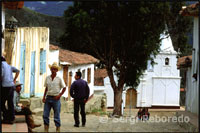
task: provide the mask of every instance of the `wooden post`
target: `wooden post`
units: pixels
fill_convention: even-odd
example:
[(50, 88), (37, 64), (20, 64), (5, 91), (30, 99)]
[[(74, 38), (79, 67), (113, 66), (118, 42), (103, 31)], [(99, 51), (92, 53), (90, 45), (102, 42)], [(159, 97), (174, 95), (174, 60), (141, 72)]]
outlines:
[(69, 72), (69, 76), (68, 89), (68, 100), (72, 99), (71, 98), (70, 93), (71, 84), (72, 78), (72, 72)]

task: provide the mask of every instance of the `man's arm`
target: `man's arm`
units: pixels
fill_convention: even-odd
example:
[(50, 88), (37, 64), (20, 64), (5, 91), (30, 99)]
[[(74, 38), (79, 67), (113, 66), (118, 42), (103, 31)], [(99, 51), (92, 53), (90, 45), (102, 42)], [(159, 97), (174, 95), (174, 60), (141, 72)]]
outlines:
[(16, 84), (16, 81), (18, 77), (20, 72), (17, 68), (12, 66), (12, 71), (16, 73), (14, 79), (14, 84)]
[(70, 89), (70, 95), (73, 99), (74, 97), (74, 86), (75, 86), (73, 82)]
[(86, 82), (86, 100), (88, 100), (90, 92), (90, 90), (88, 84)]
[(14, 79), (14, 83), (16, 84), (16, 80), (18, 77), (20, 72), (18, 72), (20, 71), (16, 72)]
[(66, 87), (64, 87), (61, 92), (58, 96), (55, 96), (55, 99), (57, 100), (61, 99), (60, 98), (64, 93), (66, 89)]
[(47, 86), (45, 89), (45, 90), (42, 101), (43, 101), (44, 104), (46, 100), (46, 94), (48, 90)]

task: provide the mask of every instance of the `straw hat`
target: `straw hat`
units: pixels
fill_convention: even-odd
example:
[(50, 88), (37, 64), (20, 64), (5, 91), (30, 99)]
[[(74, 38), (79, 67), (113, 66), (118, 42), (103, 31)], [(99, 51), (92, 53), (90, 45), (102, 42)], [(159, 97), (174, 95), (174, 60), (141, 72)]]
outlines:
[(2, 55), (5, 59), (6, 54), (5, 50), (4, 52), (3, 50)]
[(49, 68), (52, 69), (50, 68), (55, 68), (59, 70), (62, 68), (59, 66), (58, 66), (57, 62), (54, 62), (51, 66), (49, 63)]
[(18, 81), (17, 80), (15, 86), (24, 85)]

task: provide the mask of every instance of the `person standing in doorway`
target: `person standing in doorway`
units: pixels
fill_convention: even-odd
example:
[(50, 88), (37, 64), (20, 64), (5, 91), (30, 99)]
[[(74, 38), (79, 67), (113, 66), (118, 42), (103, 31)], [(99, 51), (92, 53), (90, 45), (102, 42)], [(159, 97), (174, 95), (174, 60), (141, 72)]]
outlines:
[[(49, 65), (49, 67), (51, 71), (51, 75), (47, 76), (45, 82), (44, 87), (45, 85), (45, 90), (42, 102), (45, 103), (44, 107), (43, 118), (44, 124), (44, 128), (45, 132), (48, 132), (49, 126), (49, 116), (51, 108), (53, 108), (54, 114), (54, 120), (56, 128), (56, 132), (60, 132), (60, 128), (61, 124), (60, 119), (60, 109), (61, 107), (60, 98), (64, 93), (66, 89), (66, 88), (62, 79), (59, 77), (57, 75), (58, 70), (60, 70), (60, 68), (55, 61), (52, 65)], [(61, 90), (62, 88), (62, 92)]]
[(84, 127), (86, 123), (85, 105), (85, 104), (89, 97), (90, 90), (88, 85), (86, 81), (82, 80), (81, 77), (82, 76), (81, 72), (76, 72), (75, 79), (76, 81), (73, 82), (70, 89), (70, 94), (73, 99), (74, 97), (74, 115), (75, 125), (73, 126), (78, 127), (79, 127), (80, 121), (79, 123), (79, 107), (81, 108), (81, 112), (80, 113), (81, 113), (82, 121), (82, 126)]
[[(13, 100), (14, 91), (15, 87), (16, 79), (18, 78), (20, 71), (15, 67), (8, 65), (4, 57), (1, 57), (2, 64), (1, 62), (2, 67), (1, 80), (2, 84), (1, 91), (1, 109), (3, 113), (3, 118), (2, 123), (11, 124), (13, 124), (15, 119), (15, 114)], [(13, 78), (13, 73), (16, 73), (14, 79)], [(7, 109), (5, 105), (5, 104), (7, 100)]]

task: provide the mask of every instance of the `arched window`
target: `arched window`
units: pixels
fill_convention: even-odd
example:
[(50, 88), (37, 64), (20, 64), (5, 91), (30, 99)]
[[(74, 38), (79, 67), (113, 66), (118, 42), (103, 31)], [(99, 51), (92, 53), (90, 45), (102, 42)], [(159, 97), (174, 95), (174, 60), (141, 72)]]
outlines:
[(165, 58), (165, 65), (169, 65), (169, 58), (167, 58), (169, 57)]

